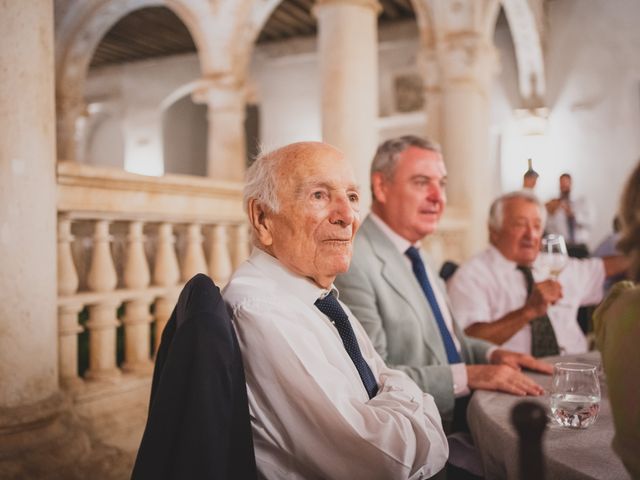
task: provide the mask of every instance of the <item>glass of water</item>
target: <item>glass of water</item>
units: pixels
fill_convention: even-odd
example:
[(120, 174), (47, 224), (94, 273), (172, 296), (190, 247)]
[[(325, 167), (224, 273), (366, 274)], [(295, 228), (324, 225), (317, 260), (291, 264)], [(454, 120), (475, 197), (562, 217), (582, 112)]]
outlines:
[(573, 428), (587, 428), (596, 422), (600, 406), (601, 394), (597, 371), (597, 366), (583, 363), (555, 363), (550, 394), (550, 404), (552, 418), (557, 425)]

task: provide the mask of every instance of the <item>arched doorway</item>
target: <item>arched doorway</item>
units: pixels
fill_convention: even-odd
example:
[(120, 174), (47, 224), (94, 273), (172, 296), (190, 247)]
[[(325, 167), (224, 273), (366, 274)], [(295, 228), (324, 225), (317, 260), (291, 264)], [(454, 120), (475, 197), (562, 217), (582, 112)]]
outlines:
[(162, 145), (165, 173), (173, 173), (203, 176), (207, 175), (207, 105), (194, 103), (190, 95), (185, 95), (166, 108), (162, 115)]
[[(195, 55), (196, 47), (187, 28), (173, 11), (165, 7), (147, 7), (130, 12), (115, 23), (105, 34), (96, 48), (90, 63), (84, 96), (89, 118), (87, 123), (90, 128), (86, 133), (86, 151), (88, 158), (77, 158), (88, 163), (118, 166), (129, 172), (151, 175), (160, 175), (166, 172), (202, 174), (206, 158), (192, 158), (199, 150), (197, 141), (188, 144), (193, 149), (184, 151), (180, 162), (173, 157), (170, 170), (166, 168), (163, 156), (163, 132), (161, 102), (176, 85), (197, 79), (200, 75), (199, 66)], [(203, 109), (195, 105), (191, 112), (185, 110), (189, 103), (183, 103), (173, 111), (194, 122), (187, 122), (194, 141), (198, 132), (204, 131), (205, 153), (206, 149), (206, 115), (193, 114)], [(118, 142), (97, 144), (97, 140), (106, 137), (106, 127), (113, 127), (118, 124), (122, 133), (122, 148), (117, 151)], [(96, 105), (101, 106), (102, 115), (108, 115), (108, 121), (94, 122), (91, 117)], [(177, 135), (171, 139), (181, 139), (185, 135)], [(185, 149), (185, 145), (179, 143), (179, 148)], [(179, 121), (174, 127), (183, 126)]]

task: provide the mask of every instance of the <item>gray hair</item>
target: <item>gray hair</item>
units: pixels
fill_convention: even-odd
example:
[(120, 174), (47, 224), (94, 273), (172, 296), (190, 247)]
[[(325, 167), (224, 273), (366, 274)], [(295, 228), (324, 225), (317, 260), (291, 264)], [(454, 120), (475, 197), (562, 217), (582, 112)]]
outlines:
[(546, 222), (546, 210), (544, 206), (537, 196), (530, 189), (524, 189), (507, 193), (500, 196), (494, 200), (490, 208), (489, 215), (489, 227), (491, 230), (498, 231), (502, 228), (504, 220), (504, 204), (511, 199), (520, 198), (535, 204), (539, 208), (542, 224), (544, 226)]
[(415, 147), (436, 152), (441, 153), (440, 145), (428, 139), (413, 135), (405, 135), (403, 136), (394, 138), (384, 141), (378, 148), (372, 162), (370, 173), (381, 172), (386, 179), (392, 179), (396, 166), (401, 153), (409, 147)]
[(260, 152), (251, 166), (247, 169), (245, 177), (245, 185), (243, 191), (243, 205), (245, 212), (248, 212), (249, 202), (254, 199), (270, 210), (276, 213), (279, 211), (280, 207), (277, 195), (277, 180), (276, 175), (280, 161), (286, 156), (278, 154), (279, 150), (272, 152)]

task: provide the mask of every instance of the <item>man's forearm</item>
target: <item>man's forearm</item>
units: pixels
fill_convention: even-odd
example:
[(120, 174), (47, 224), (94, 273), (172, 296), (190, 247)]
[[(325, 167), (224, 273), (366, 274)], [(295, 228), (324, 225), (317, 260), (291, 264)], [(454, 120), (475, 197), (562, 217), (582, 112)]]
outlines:
[(502, 345), (532, 320), (536, 318), (536, 314), (531, 308), (524, 306), (507, 314), (499, 319), (491, 322), (478, 322), (466, 327), (465, 332), (467, 335), (486, 340), (498, 345)]

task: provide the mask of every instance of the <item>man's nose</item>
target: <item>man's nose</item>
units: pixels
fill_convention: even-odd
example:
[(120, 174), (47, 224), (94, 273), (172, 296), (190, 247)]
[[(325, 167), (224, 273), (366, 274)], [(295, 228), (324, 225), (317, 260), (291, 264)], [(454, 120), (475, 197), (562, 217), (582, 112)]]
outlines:
[(535, 228), (533, 225), (526, 225), (525, 228), (525, 233), (524, 233), (527, 238), (533, 238), (535, 234), (536, 229)]
[(330, 219), (332, 223), (338, 223), (344, 225), (351, 225), (354, 221), (355, 216), (354, 205), (347, 195), (336, 195), (333, 201), (332, 213)]
[(438, 183), (433, 183), (428, 186), (427, 193), (427, 199), (432, 202), (437, 203), (444, 203), (446, 196), (445, 191), (443, 186)]

